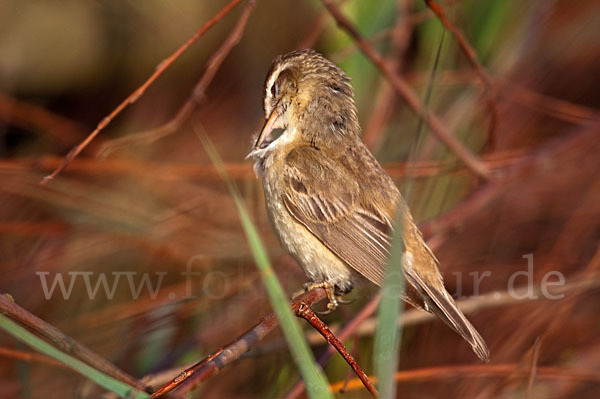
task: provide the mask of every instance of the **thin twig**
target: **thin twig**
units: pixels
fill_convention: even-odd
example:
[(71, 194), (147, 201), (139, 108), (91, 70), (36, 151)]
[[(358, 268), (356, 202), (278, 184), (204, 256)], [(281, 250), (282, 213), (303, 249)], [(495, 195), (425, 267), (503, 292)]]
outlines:
[(541, 340), (538, 335), (534, 344), (531, 362), (530, 372), (529, 374), (527, 392), (527, 399), (532, 399), (533, 390), (533, 386), (535, 381), (538, 366), (537, 365), (541, 344)]
[[(491, 76), (494, 86), (498, 91), (499, 96), (506, 100), (519, 104), (537, 112), (553, 118), (575, 124), (579, 124), (587, 122), (600, 120), (600, 113), (598, 110), (562, 99), (539, 93), (522, 85), (500, 76)], [(480, 80), (475, 80), (472, 72), (467, 70), (440, 71), (439, 77), (436, 83), (440, 85), (481, 85)], [(403, 76), (407, 81), (416, 85), (427, 83), (427, 74), (420, 72), (410, 72)]]
[[(376, 96), (376, 103), (373, 109), (369, 120), (363, 132), (363, 139), (369, 148), (377, 150), (381, 142), (381, 136), (383, 128), (388, 122), (393, 113), (393, 110), (397, 102), (397, 95), (395, 90), (383, 81), (381, 81)], [(403, 64), (402, 60), (410, 40), (412, 30), (410, 25), (406, 23), (406, 14), (408, 14), (410, 7), (407, 1), (402, 1), (402, 5), (398, 2), (394, 25), (391, 30), (391, 49), (387, 57), (392, 68), (400, 74)]]
[[(447, 212), (442, 216), (421, 226), (421, 231), (427, 236), (434, 234), (437, 241), (443, 241), (445, 236), (460, 223), (465, 223), (471, 216), (476, 214), (486, 207), (518, 179), (536, 172), (542, 167), (546, 168), (553, 164), (560, 155), (578, 146), (586, 146), (592, 136), (596, 136), (600, 126), (600, 122), (582, 127), (577, 133), (556, 139), (544, 147), (532, 151), (503, 170), (503, 177), (493, 181), (474, 193), (455, 208)], [(435, 247), (435, 243), (429, 246)]]
[[(523, 378), (529, 377), (527, 370), (521, 370), (521, 364), (510, 364), (476, 365), (457, 365), (441, 366), (409, 370), (396, 372), (395, 377), (396, 381), (409, 381), (413, 383), (417, 381), (430, 381), (461, 378), (471, 378), (494, 377), (511, 375), (516, 373)], [(600, 383), (600, 374), (595, 370), (587, 370), (565, 369), (553, 367), (538, 367), (538, 378), (549, 380), (562, 379)], [(355, 378), (350, 381), (347, 385), (347, 390), (354, 390), (363, 386), (359, 379)], [(340, 388), (345, 382), (341, 381), (331, 384), (330, 388), (334, 391)]]
[[(347, 385), (352, 377), (352, 371), (350, 370), (346, 373), (346, 377), (344, 381), (346, 383), (337, 391), (340, 393), (345, 393)], [(360, 341), (359, 337), (355, 336), (354, 336), (352, 340), (353, 342), (353, 352), (357, 354), (358, 357), (359, 349), (359, 341)]]
[[(438, 47), (434, 61), (430, 73), (429, 81), (426, 88), (424, 99), (424, 104), (429, 110), (431, 103), (431, 96), (432, 98), (434, 84), (440, 63), (441, 56), (445, 37), (445, 31), (443, 31), (439, 41)], [(416, 130), (416, 138), (410, 147), (408, 159), (417, 159), (417, 148), (422, 152), (419, 156), (428, 159), (430, 150), (426, 148), (424, 152), (422, 142), (424, 137), (423, 132), (424, 123), (423, 119), (419, 119)], [(412, 186), (409, 181), (406, 181), (403, 190), (406, 200), (410, 202), (410, 195), (412, 190)]]
[(73, 121), (63, 116), (54, 113), (38, 105), (13, 98), (4, 94), (0, 93), (0, 119), (4, 120), (7, 124), (11, 124), (26, 129), (45, 133), (55, 139), (60, 145), (69, 146), (78, 141), (86, 132), (84, 127)]
[[(265, 317), (257, 324), (249, 330), (231, 342), (193, 366), (179, 373), (177, 377), (154, 392), (151, 397), (158, 398), (179, 387), (178, 393), (183, 394), (190, 391), (203, 381), (219, 372), (223, 367), (236, 360), (250, 348), (259, 342), (278, 325), (278, 320), (274, 312)], [(294, 312), (298, 312), (301, 302), (311, 306), (326, 298), (325, 290), (319, 288), (310, 291), (291, 302), (291, 306)]]
[[(514, 292), (494, 292), (484, 295), (458, 300), (457, 304), (463, 313), (470, 314), (503, 306), (508, 306), (531, 301), (544, 299), (540, 290), (535, 290), (532, 296), (525, 298), (524, 294), (531, 289), (527, 286), (514, 288)], [(600, 279), (584, 275), (583, 277), (574, 279), (562, 286), (552, 290), (552, 295), (577, 293), (585, 292), (590, 290), (597, 289), (600, 285)], [(436, 319), (435, 315), (416, 309), (406, 310), (398, 321), (403, 327), (416, 325), (432, 321)], [(361, 336), (372, 335), (376, 326), (376, 320), (368, 318), (362, 318), (351, 329), (351, 333)], [(285, 397), (287, 399), (296, 399), (302, 392), (302, 384), (300, 383), (291, 389)], [(317, 332), (313, 332), (307, 336), (310, 345), (317, 345), (322, 339)], [(337, 336), (341, 340), (346, 339), (350, 332), (347, 328), (356, 321), (352, 320)], [(337, 390), (340, 384), (333, 384), (332, 389)], [(323, 357), (319, 359), (319, 364), (324, 364)], [(333, 348), (329, 347), (328, 351), (333, 353)], [(377, 304), (376, 297), (373, 302)]]
[(328, 327), (310, 308), (306, 303), (302, 302), (300, 305), (296, 314), (305, 319), (314, 328), (335, 348), (354, 371), (363, 384), (375, 399), (378, 397), (376, 388), (344, 345), (331, 331)]
[(36, 362), (46, 364), (50, 366), (57, 367), (67, 367), (66, 365), (46, 355), (34, 352), (27, 352), (8, 348), (0, 347), (0, 356), (3, 357), (14, 359), (26, 362)]
[[(109, 159), (100, 161), (95, 159), (80, 158), (72, 161), (68, 168), (76, 172), (94, 174), (125, 174), (168, 181), (197, 180), (219, 180), (215, 167), (209, 164), (167, 163), (156, 163), (130, 159)], [(443, 160), (439, 161), (426, 161), (392, 162), (381, 164), (392, 178), (408, 177), (413, 178), (427, 178), (450, 174), (463, 174), (469, 171), (465, 168), (457, 165), (455, 161)], [(38, 158), (16, 158), (0, 160), (0, 172), (13, 174), (52, 170), (63, 162), (63, 158), (52, 156), (45, 156)], [(521, 161), (527, 157), (525, 151), (510, 150), (482, 156), (482, 161), (492, 171), (499, 172)], [(225, 167), (233, 180), (246, 180), (255, 178), (251, 163), (226, 163)]]
[[(363, 321), (369, 318), (376, 310), (380, 299), (380, 294), (370, 300), (350, 322), (337, 334), (338, 339), (342, 341), (349, 337), (361, 325)], [(286, 399), (295, 399), (304, 391), (305, 385), (303, 381), (299, 381), (285, 396)], [(328, 346), (327, 350), (318, 360), (319, 364), (323, 366), (331, 357), (336, 350), (331, 346)]]
[(145, 392), (148, 387), (143, 384), (88, 348), (50, 324), (24, 309), (15, 303), (7, 294), (0, 296), (0, 311), (21, 324), (28, 327), (36, 333), (46, 338), (58, 348), (64, 352), (72, 355), (98, 370), (118, 380)]
[(183, 53), (195, 42), (227, 14), (238, 4), (243, 0), (232, 0), (171, 55), (159, 63), (154, 72), (146, 81), (133, 92), (99, 123), (95, 130), (90, 133), (87, 138), (69, 152), (60, 166), (49, 175), (43, 178), (40, 184), (45, 184), (51, 180), (67, 167), (72, 160), (77, 157), (86, 146), (125, 108), (139, 99), (150, 85)]
[(165, 137), (179, 130), (185, 122), (206, 98), (206, 91), (226, 58), (234, 47), (238, 44), (243, 34), (250, 16), (256, 5), (256, 0), (249, 0), (234, 27), (219, 48), (214, 53), (209, 60), (203, 75), (184, 104), (170, 121), (156, 128), (149, 130), (129, 135), (109, 141), (103, 145), (96, 157), (104, 159), (115, 151), (134, 144), (149, 144)]
[(470, 45), (460, 30), (448, 19), (440, 6), (433, 0), (424, 0), (426, 4), (437, 17), (447, 30), (455, 37), (458, 42), (459, 46), (476, 72), (485, 87), (487, 94), (487, 103), (490, 114), (490, 123), (488, 133), (488, 148), (493, 148), (495, 143), (495, 134), (498, 118), (498, 113), (496, 101), (496, 89), (492, 81), (484, 70), (478, 59), (475, 51)]
[(445, 126), (440, 119), (429, 113), (425, 107), (421, 104), (417, 96), (404, 79), (397, 75), (387, 61), (362, 37), (358, 31), (340, 10), (338, 6), (331, 0), (322, 0), (322, 2), (336, 21), (351, 37), (362, 51), (390, 82), (395, 89), (415, 113), (426, 121), (438, 139), (446, 145), (475, 174), (487, 180), (491, 178), (491, 174), (489, 168), (474, 155), (461, 143), (457, 140)]
[[(413, 30), (415, 26), (434, 17), (433, 13), (427, 8), (410, 14), (408, 12), (403, 20), (401, 29)], [(354, 43), (351, 43), (328, 55), (331, 60), (337, 63), (355, 54), (358, 50)], [(378, 43), (382, 42), (395, 35), (395, 31), (399, 28), (396, 26), (383, 29), (373, 34), (365, 39), (373, 45), (377, 45)], [(343, 3), (339, 2), (340, 6)]]
[(587, 106), (552, 97), (548, 95), (542, 94), (518, 84), (512, 82), (505, 78), (494, 78), (500, 91), (500, 95), (510, 101), (515, 102), (539, 112), (557, 119), (577, 124), (585, 122), (596, 121), (600, 121), (600, 112)]
[[(498, 291), (457, 301), (457, 305), (464, 314), (470, 314), (488, 309), (503, 307), (534, 301), (542, 301), (545, 299), (540, 287), (535, 288), (531, 297), (526, 295), (531, 291), (531, 287), (526, 285), (510, 291)], [(600, 277), (592, 278), (586, 276), (572, 279), (563, 285), (549, 289), (550, 295), (556, 295), (593, 290), (600, 287)], [(402, 314), (397, 323), (403, 327), (412, 326), (437, 319), (435, 315), (416, 309), (410, 309)], [(371, 335), (375, 332), (376, 326), (376, 319), (370, 318), (366, 320), (356, 329), (355, 334), (360, 336)], [(309, 336), (309, 342), (313, 341), (311, 336)]]

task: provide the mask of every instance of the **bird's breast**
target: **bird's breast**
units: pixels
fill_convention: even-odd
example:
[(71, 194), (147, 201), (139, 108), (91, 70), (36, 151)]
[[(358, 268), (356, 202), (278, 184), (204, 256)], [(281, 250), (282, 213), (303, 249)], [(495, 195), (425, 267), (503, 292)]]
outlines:
[(353, 276), (349, 267), (331, 251), (302, 224), (295, 219), (290, 213), (283, 202), (286, 187), (279, 170), (278, 160), (266, 158), (263, 167), (262, 178), (268, 217), (271, 226), (283, 249), (295, 259), (312, 281), (328, 281), (332, 282), (342, 289), (351, 287)]

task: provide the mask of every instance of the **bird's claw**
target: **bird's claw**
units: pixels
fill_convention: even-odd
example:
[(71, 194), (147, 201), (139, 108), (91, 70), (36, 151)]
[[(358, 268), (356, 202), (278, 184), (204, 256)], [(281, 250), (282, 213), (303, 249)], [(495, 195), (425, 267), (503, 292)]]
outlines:
[(336, 310), (336, 309), (338, 305), (338, 301), (335, 297), (329, 298), (328, 297), (329, 301), (327, 304), (327, 310), (318, 312), (315, 312), (321, 315), (326, 315), (331, 313)]
[(293, 294), (293, 299), (295, 299), (307, 292), (315, 288), (322, 288), (324, 289), (328, 299), (327, 308), (325, 311), (319, 312), (315, 312), (322, 315), (326, 315), (331, 313), (336, 310), (339, 304), (345, 304), (352, 303), (352, 300), (348, 301), (342, 300), (335, 292), (335, 285), (330, 282), (323, 281), (325, 282), (310, 282), (305, 284), (302, 290), (298, 291)]
[(350, 304), (354, 302), (354, 299), (346, 300), (341, 299), (341, 297), (340, 296), (336, 296), (337, 303), (340, 304)]

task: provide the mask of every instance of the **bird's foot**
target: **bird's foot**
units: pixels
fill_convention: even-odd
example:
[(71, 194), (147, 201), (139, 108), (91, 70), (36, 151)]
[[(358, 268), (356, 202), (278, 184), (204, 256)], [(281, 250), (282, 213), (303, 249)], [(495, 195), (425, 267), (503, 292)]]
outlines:
[(313, 289), (318, 288), (322, 288), (324, 289), (328, 299), (327, 310), (320, 312), (315, 312), (323, 315), (329, 314), (335, 310), (340, 303), (343, 304), (349, 303), (352, 301), (345, 301), (341, 300), (339, 295), (336, 295), (336, 285), (330, 282), (324, 281), (322, 282), (311, 282), (304, 284), (303, 290), (296, 292), (293, 297), (294, 299), (307, 292)]

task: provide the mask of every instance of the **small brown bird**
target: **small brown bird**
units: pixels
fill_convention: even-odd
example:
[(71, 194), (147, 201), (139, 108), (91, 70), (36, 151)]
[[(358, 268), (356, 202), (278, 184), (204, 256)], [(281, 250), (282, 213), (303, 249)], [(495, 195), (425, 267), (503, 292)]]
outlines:
[[(254, 170), (262, 179), (270, 223), (283, 248), (299, 263), (312, 281), (305, 288), (324, 287), (329, 297), (328, 310), (333, 311), (338, 305), (338, 297), (350, 291), (358, 273), (379, 286), (384, 282), (394, 221), (399, 211), (404, 248), (402, 263), (406, 284), (403, 299), (416, 307), (434, 313), (466, 340), (481, 359), (487, 361), (489, 352), (484, 340), (459, 309), (453, 299), (445, 289), (436, 258), (425, 242), (396, 186), (365, 145), (362, 138), (349, 77), (337, 66), (313, 50), (301, 50), (275, 58), (265, 81), (264, 109), (267, 120), (248, 157), (254, 158)], [(283, 129), (281, 136), (275, 137), (274, 129)]]

